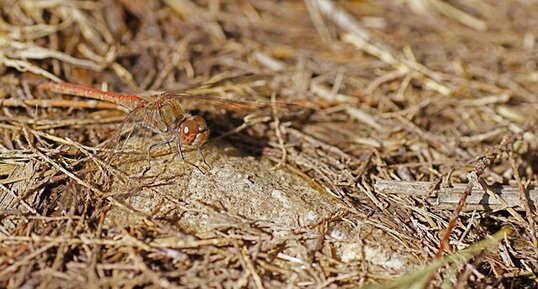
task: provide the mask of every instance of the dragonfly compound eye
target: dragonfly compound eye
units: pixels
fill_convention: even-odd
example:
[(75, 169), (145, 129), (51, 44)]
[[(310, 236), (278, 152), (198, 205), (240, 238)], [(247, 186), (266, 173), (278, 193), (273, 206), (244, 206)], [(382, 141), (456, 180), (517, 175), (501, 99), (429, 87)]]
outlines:
[(181, 144), (189, 146), (198, 148), (202, 146), (207, 140), (209, 136), (209, 130), (205, 121), (201, 116), (195, 115), (197, 116), (189, 116), (183, 120), (180, 126), (179, 136)]

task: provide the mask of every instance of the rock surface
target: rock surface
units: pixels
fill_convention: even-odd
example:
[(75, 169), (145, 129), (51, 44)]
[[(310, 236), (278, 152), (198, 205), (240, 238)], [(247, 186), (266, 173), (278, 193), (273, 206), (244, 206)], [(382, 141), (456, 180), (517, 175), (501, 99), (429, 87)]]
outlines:
[[(124, 201), (134, 209), (151, 216), (155, 219), (166, 220), (185, 231), (197, 235), (206, 235), (221, 227), (230, 225), (252, 228), (262, 227), (268, 229), (273, 236), (289, 235), (298, 230), (311, 232), (314, 240), (320, 238), (333, 242), (340, 260), (345, 263), (350, 262), (366, 262), (380, 270), (391, 270), (402, 273), (413, 258), (410, 254), (399, 251), (400, 244), (396, 240), (371, 224), (364, 223), (351, 213), (347, 213), (344, 205), (336, 198), (326, 192), (315, 189), (309, 182), (286, 169), (274, 168), (274, 164), (268, 160), (241, 155), (238, 151), (221, 143), (204, 147), (207, 160), (213, 167), (205, 174), (170, 155), (154, 159), (150, 170), (140, 179), (139, 190), (132, 185), (118, 186), (113, 190), (131, 192)], [(108, 214), (106, 224), (112, 228), (119, 226), (142, 225), (142, 218), (115, 206)], [(339, 214), (343, 216), (331, 222), (326, 233), (322, 236), (316, 228), (319, 224)], [(156, 186), (145, 186), (141, 183), (160, 183)], [(192, 160), (197, 154), (191, 153), (187, 156)], [(313, 241), (312, 250), (316, 246)]]

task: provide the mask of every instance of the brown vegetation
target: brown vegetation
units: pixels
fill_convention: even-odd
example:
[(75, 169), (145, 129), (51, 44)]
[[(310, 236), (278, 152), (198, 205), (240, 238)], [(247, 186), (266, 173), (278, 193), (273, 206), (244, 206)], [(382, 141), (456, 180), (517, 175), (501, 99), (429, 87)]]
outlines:
[[(0, 286), (4, 288), (317, 288), (354, 287), (395, 278), (443, 254), (459, 251), (510, 225), (515, 232), (458, 268), (445, 267), (427, 278), (435, 288), (444, 280), (459, 288), (536, 288), (538, 279), (537, 176), (538, 42), (538, 3), (534, 1), (463, 1), (421, 0), (389, 1), (137, 0), (63, 1), (1, 0), (0, 39)], [(61, 81), (150, 98), (160, 91), (183, 89), (198, 97), (185, 98), (184, 108), (203, 115), (211, 130), (210, 142), (201, 149), (210, 167), (202, 165), (202, 156), (193, 151), (185, 154), (200, 170), (178, 158), (175, 146), (156, 146), (148, 155), (146, 148), (163, 139), (141, 126), (141, 118), (128, 123), (124, 106), (56, 93), (37, 88), (44, 81)], [(227, 101), (208, 101), (208, 95), (245, 101), (239, 106)], [(120, 146), (109, 146), (109, 139), (117, 139)]]

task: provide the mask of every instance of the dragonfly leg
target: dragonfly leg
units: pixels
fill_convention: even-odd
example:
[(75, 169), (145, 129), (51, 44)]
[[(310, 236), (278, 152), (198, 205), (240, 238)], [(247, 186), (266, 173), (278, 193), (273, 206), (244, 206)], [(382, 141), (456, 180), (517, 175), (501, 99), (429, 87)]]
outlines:
[(163, 141), (154, 143), (149, 146), (147, 152), (147, 161), (149, 166), (151, 167), (151, 152), (153, 148), (164, 144), (168, 144), (170, 147), (170, 144), (172, 140), (168, 140), (164, 139)]
[(200, 167), (193, 163), (187, 160), (184, 156), (183, 151), (181, 145), (179, 141), (177, 141), (177, 147), (180, 159), (183, 161), (199, 170), (201, 173), (205, 174), (205, 173)]
[(205, 155), (204, 155), (202, 150), (199, 148), (197, 149), (204, 163), (208, 168), (208, 169), (212, 169), (212, 167), (206, 160)]
[(146, 160), (147, 160), (148, 167), (151, 167), (151, 151), (156, 144), (151, 144), (148, 148), (147, 152), (147, 156)]

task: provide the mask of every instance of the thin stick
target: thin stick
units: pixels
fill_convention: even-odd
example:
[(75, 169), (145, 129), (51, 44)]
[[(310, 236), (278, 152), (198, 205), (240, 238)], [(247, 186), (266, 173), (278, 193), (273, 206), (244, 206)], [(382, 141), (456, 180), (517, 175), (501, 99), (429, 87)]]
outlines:
[(277, 107), (273, 104), (276, 100), (276, 95), (274, 92), (271, 96), (271, 100), (273, 103), (272, 108), (274, 120), (275, 130), (276, 135), (278, 140), (282, 155), (280, 161), (273, 167), (276, 168), (280, 167), (285, 164), (287, 156), (287, 152), (282, 136), (281, 128), (280, 125), (281, 125), (280, 120), (277, 113)]
[(465, 205), (467, 197), (470, 195), (472, 190), (475, 185), (480, 186), (479, 179), (486, 169), (492, 165), (494, 161), (502, 152), (507, 150), (505, 148), (508, 144), (509, 138), (504, 138), (501, 143), (493, 152), (486, 154), (486, 156), (480, 158), (477, 163), (474, 170), (467, 175), (469, 181), (466, 186), (462, 194), (457, 206), (452, 215), (448, 225), (444, 232), (439, 245), (438, 251), (436, 254), (435, 258), (440, 258), (448, 246), (450, 236), (457, 223), (460, 213)]
[[(460, 198), (461, 191), (465, 189), (466, 184), (460, 183), (452, 184), (447, 188), (441, 187), (435, 188), (436, 182), (409, 181), (395, 180), (377, 180), (374, 186), (375, 191), (382, 194), (391, 195), (398, 195), (403, 197), (412, 196), (419, 198), (429, 198), (429, 202), (437, 204), (436, 209), (445, 210), (454, 210), (456, 205)], [(464, 210), (494, 210), (511, 207), (518, 211), (525, 210), (524, 204), (521, 201), (519, 195), (519, 189), (513, 186), (505, 185), (497, 187), (489, 187), (486, 191), (494, 191), (496, 198), (488, 197), (488, 193), (481, 188), (473, 188), (469, 197), (467, 198)], [(538, 188), (529, 188), (527, 191), (529, 204), (538, 204)]]

